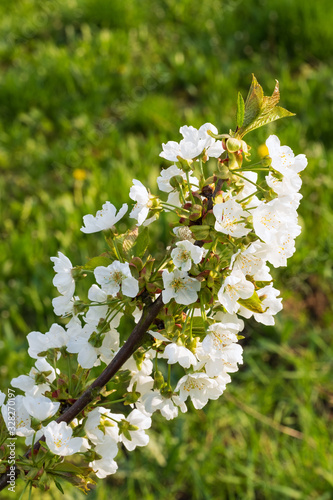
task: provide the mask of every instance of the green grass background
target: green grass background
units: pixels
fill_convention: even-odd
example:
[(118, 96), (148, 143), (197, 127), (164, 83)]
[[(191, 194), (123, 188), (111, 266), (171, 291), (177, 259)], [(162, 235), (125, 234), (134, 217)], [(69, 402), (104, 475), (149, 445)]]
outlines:
[[(274, 273), (284, 298), (284, 310), (277, 316), (275, 328), (249, 321), (243, 342), (245, 363), (221, 398), (199, 411), (192, 410), (169, 423), (156, 414), (148, 447), (120, 457), (118, 473), (101, 482), (87, 497), (92, 500), (117, 499), (201, 500), (304, 499), (329, 500), (333, 498), (333, 463), (332, 302), (333, 155), (332, 136), (333, 92), (333, 9), (331, 0), (310, 3), (300, 0), (157, 0), (146, 1), (122, 0), (2, 0), (0, 6), (0, 97), (1, 289), (0, 386), (5, 392), (11, 378), (30, 369), (25, 336), (32, 330), (47, 331), (55, 320), (50, 302), (57, 293), (52, 285), (53, 271), (49, 258), (61, 250), (77, 265), (105, 248), (101, 235), (86, 235), (80, 232), (83, 214), (95, 213), (107, 199), (119, 206), (127, 200), (132, 178), (137, 178), (157, 193), (156, 176), (165, 162), (158, 156), (163, 141), (179, 140), (178, 129), (183, 124), (198, 126), (210, 120), (223, 133), (234, 127), (238, 89), (246, 96), (253, 72), (269, 95), (277, 78), (280, 82), (281, 104), (297, 116), (282, 120), (247, 136), (255, 160), (258, 148), (271, 132), (276, 134), (297, 153), (305, 153), (310, 163), (303, 175), (302, 202), (299, 212), (303, 231), (297, 240), (297, 251), (287, 266)], [(84, 495), (64, 485), (66, 499), (82, 499)], [(46, 500), (62, 496), (55, 489), (43, 494)], [(85, 180), (78, 179), (78, 169), (84, 170)]]

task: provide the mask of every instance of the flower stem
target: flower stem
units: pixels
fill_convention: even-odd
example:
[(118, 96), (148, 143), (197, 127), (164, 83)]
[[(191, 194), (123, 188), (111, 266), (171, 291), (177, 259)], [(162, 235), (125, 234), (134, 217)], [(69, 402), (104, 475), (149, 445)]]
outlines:
[[(185, 209), (182, 207), (178, 207), (174, 205), (170, 204), (166, 202), (162, 202), (162, 206), (165, 206), (166, 208), (171, 207), (175, 209), (183, 211), (187, 213), (189, 213), (189, 210)], [(184, 199), (184, 203), (185, 205), (185, 201)]]
[(252, 184), (262, 191), (264, 192), (267, 191), (256, 183), (250, 180), (238, 173), (234, 171), (232, 171), (233, 174)]
[(252, 197), (255, 196), (261, 192), (259, 191), (257, 191), (249, 195), (243, 199), (238, 202), (241, 203), (242, 203)]
[(189, 175), (188, 171), (186, 171), (186, 177), (188, 185), (189, 192), (191, 199), (193, 205), (195, 205), (195, 201), (192, 193), (190, 182)]

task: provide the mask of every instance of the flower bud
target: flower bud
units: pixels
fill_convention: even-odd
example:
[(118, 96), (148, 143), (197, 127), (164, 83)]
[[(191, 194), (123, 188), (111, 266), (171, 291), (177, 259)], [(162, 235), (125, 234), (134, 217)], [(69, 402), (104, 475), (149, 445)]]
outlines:
[(164, 383), (164, 379), (163, 375), (161, 371), (156, 371), (154, 374), (154, 389), (158, 389), (159, 390), (163, 387)]
[(193, 161), (191, 160), (186, 160), (182, 158), (179, 156), (176, 157), (181, 165), (181, 169), (185, 172), (190, 172), (192, 169), (192, 165)]
[(169, 182), (172, 187), (178, 189), (179, 189), (179, 187), (184, 185), (184, 180), (182, 176), (181, 175), (177, 175), (173, 177), (172, 177)]
[(226, 144), (228, 152), (230, 153), (234, 153), (241, 149), (242, 147), (242, 141), (239, 140), (235, 138), (229, 138)]

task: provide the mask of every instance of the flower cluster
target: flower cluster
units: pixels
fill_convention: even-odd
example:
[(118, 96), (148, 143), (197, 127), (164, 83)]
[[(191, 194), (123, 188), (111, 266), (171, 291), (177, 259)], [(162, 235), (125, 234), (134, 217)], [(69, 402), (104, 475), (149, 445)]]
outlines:
[[(116, 457), (122, 447), (131, 451), (150, 442), (146, 431), (151, 426), (153, 414), (158, 411), (168, 420), (187, 410), (190, 401), (197, 410), (203, 408), (209, 400), (219, 398), (244, 359), (240, 341), (245, 319), (253, 316), (256, 321), (269, 325), (274, 324), (274, 315), (283, 308), (279, 292), (274, 286), (269, 265), (284, 266), (295, 250), (294, 241), (301, 229), (297, 222), (297, 209), (300, 201), (301, 173), (308, 163), (304, 155), (297, 156), (274, 135), (267, 139), (268, 156), (254, 165), (248, 164), (250, 148), (238, 133), (219, 135), (215, 125), (206, 123), (197, 130), (193, 127), (181, 126), (182, 141), (163, 144), (160, 156), (172, 164), (163, 169), (156, 182), (163, 196), (153, 195), (140, 181), (134, 180), (128, 196), (135, 202), (128, 218), (136, 220), (136, 226), (120, 234), (115, 226), (127, 213), (128, 207), (125, 203), (119, 211), (108, 200), (95, 215), (84, 215), (82, 233), (104, 232), (109, 250), (76, 268), (62, 253), (52, 259), (56, 273), (53, 282), (60, 294), (53, 302), (55, 314), (68, 318), (64, 327), (54, 323), (47, 333), (33, 332), (28, 334), (29, 354), (36, 362), (28, 375), (21, 375), (11, 381), (11, 385), (24, 393), (15, 397), (15, 434), (25, 438), (28, 445), (35, 443), (44, 435), (45, 441), (36, 458), (41, 468), (49, 455), (63, 458), (80, 452), (98, 478), (103, 478), (117, 471)], [(155, 255), (149, 246), (148, 225), (155, 223), (164, 211), (173, 218), (171, 240), (162, 255)], [(120, 360), (116, 378), (103, 379), (101, 387), (96, 382), (96, 371)], [(69, 418), (65, 418), (86, 393), (92, 379), (100, 397), (87, 399), (85, 406)], [(1, 393), (2, 434), (8, 429), (12, 406)], [(79, 280), (86, 288), (86, 300), (74, 295)], [(131, 321), (136, 340), (131, 350), (132, 335), (125, 334)], [(39, 475), (29, 475), (37, 484)]]

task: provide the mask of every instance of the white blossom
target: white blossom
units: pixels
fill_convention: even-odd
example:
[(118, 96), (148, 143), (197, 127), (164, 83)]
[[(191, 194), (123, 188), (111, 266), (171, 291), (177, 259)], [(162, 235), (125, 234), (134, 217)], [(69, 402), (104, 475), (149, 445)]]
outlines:
[(149, 375), (152, 373), (153, 369), (153, 364), (151, 360), (149, 358), (149, 352), (146, 352), (145, 357), (141, 362), (140, 365), (140, 370), (138, 367), (136, 361), (132, 355), (124, 364), (122, 368), (122, 369), (131, 371), (131, 377), (132, 377), (137, 374)]
[(209, 123), (206, 123), (198, 130), (191, 126), (184, 126), (180, 128), (180, 132), (183, 136), (183, 140), (179, 143), (172, 141), (162, 145), (163, 150), (160, 154), (161, 157), (174, 162), (178, 161), (178, 156), (186, 160), (194, 159), (204, 151), (207, 157), (207, 158), (212, 157), (218, 158), (222, 154), (223, 150), (221, 141), (216, 141), (206, 132), (209, 130), (218, 135), (218, 131), (215, 126)]
[(268, 186), (276, 193), (281, 197), (283, 196), (292, 197), (300, 190), (302, 183), (300, 176), (296, 173), (291, 170), (287, 174), (286, 173), (280, 181), (271, 171), (265, 178)]
[(172, 250), (171, 255), (174, 265), (182, 271), (189, 271), (192, 266), (192, 262), (196, 264), (200, 263), (202, 259), (207, 252), (204, 248), (195, 245), (188, 240), (184, 240), (176, 243), (176, 248)]
[(188, 349), (184, 346), (171, 342), (166, 346), (164, 351), (160, 358), (168, 359), (168, 364), (173, 364), (178, 363), (184, 368), (189, 368), (192, 364), (194, 367), (197, 363), (197, 360), (194, 354)]
[(244, 321), (240, 318), (235, 313), (231, 313), (218, 311), (219, 312), (215, 313), (213, 317), (214, 321), (221, 323), (230, 331), (237, 333), (243, 330), (244, 328)]
[(223, 392), (225, 386), (220, 386), (217, 380), (210, 378), (206, 373), (193, 373), (184, 376), (179, 380), (175, 389), (175, 393), (179, 391), (179, 397), (182, 402), (185, 402), (189, 396), (190, 397), (195, 408), (200, 409), (206, 405), (209, 399), (217, 399)]
[(29, 344), (28, 354), (33, 358), (38, 358), (39, 354), (49, 349), (56, 348), (60, 348), (66, 345), (69, 338), (68, 333), (64, 328), (57, 324), (53, 324), (50, 329), (47, 333), (43, 334), (39, 332), (31, 332), (27, 335), (27, 339)]
[(253, 225), (255, 233), (265, 242), (269, 244), (280, 234), (287, 231), (292, 237), (296, 237), (300, 232), (301, 228), (297, 224), (297, 215), (296, 211), (289, 208), (279, 200), (279, 197), (267, 203), (263, 203), (253, 210)]
[(277, 314), (282, 308), (282, 299), (277, 297), (280, 293), (279, 290), (275, 289), (271, 283), (258, 291), (258, 295), (262, 302), (262, 307), (265, 312), (261, 313), (254, 313), (254, 317), (257, 321), (266, 325), (274, 325), (275, 323), (273, 316)]
[(229, 276), (225, 278), (221, 288), (218, 293), (218, 299), (220, 303), (224, 306), (228, 313), (232, 313), (236, 312), (239, 308), (238, 299), (248, 299), (253, 295), (254, 291), (254, 284), (247, 280), (244, 275), (241, 271), (236, 270), (232, 272)]
[[(171, 179), (176, 176), (181, 176), (186, 181), (186, 174), (174, 164), (167, 168), (162, 170), (159, 177), (157, 177), (157, 182), (159, 189), (163, 192), (170, 193), (176, 189), (169, 183)], [(192, 172), (189, 172), (189, 177), (190, 183), (189, 190), (191, 185), (197, 187), (199, 186), (199, 182), (197, 178), (192, 176)]]
[(138, 227), (146, 222), (152, 222), (156, 218), (154, 217), (146, 221), (150, 209), (152, 206), (151, 197), (146, 187), (139, 181), (135, 179), (133, 181), (133, 185), (130, 190), (130, 194), (129, 195), (132, 200), (137, 201), (131, 212), (129, 216), (137, 220), (138, 222)]
[(230, 199), (222, 203), (218, 203), (214, 205), (213, 210), (216, 219), (215, 226), (215, 230), (238, 238), (246, 235), (252, 230), (245, 227), (245, 223), (241, 222), (242, 218), (246, 218), (250, 215), (242, 209), (241, 205), (234, 200)]
[(80, 451), (82, 447), (86, 449), (87, 447), (87, 442), (84, 438), (78, 437), (72, 438), (73, 431), (71, 427), (64, 422), (58, 423), (55, 421), (51, 421), (45, 428), (44, 433), (47, 445), (52, 453), (56, 454), (54, 455), (67, 456), (72, 455)]
[(134, 297), (138, 294), (139, 288), (138, 281), (132, 276), (128, 262), (122, 263), (115, 261), (107, 267), (101, 266), (95, 267), (94, 273), (97, 283), (101, 285), (103, 291), (109, 295), (116, 296), (120, 289), (125, 296)]
[(89, 341), (89, 340), (95, 329), (93, 325), (85, 325), (82, 329), (81, 334), (69, 340), (66, 348), (69, 353), (78, 354), (78, 363), (85, 369), (89, 369), (100, 364), (100, 362), (98, 359), (98, 351)]
[(214, 351), (215, 357), (219, 357), (223, 358), (223, 353), (225, 346), (227, 346), (238, 341), (237, 335), (233, 332), (228, 330), (227, 325), (222, 323), (215, 323), (208, 328), (206, 337), (203, 339), (202, 346), (203, 350), (207, 353)]
[(288, 172), (291, 170), (296, 173), (302, 171), (307, 165), (307, 160), (305, 155), (303, 154), (298, 155), (295, 157), (293, 152), (290, 147), (286, 146), (281, 146), (280, 141), (277, 136), (271, 134), (266, 141), (266, 145), (268, 149), (270, 158), (272, 159), (272, 168), (277, 171), (284, 175), (288, 175)]
[(74, 297), (74, 299), (70, 294), (68, 295), (61, 295), (57, 297), (56, 297), (52, 300), (52, 304), (54, 311), (54, 313), (58, 316), (66, 316), (74, 314), (74, 302), (79, 299), (78, 297)]
[(51, 401), (48, 397), (42, 396), (35, 397), (30, 395), (26, 395), (23, 400), (23, 403), (28, 413), (33, 417), (41, 421), (43, 421), (55, 415), (60, 407), (60, 403)]
[(256, 241), (243, 250), (239, 250), (231, 257), (230, 266), (234, 271), (239, 270), (245, 275), (243, 276), (249, 275), (253, 276), (262, 270), (265, 265), (267, 258), (266, 254), (263, 250), (264, 245), (261, 241)]
[(126, 435), (123, 433), (120, 434), (120, 440), (129, 451), (133, 450), (138, 446), (146, 446), (149, 441), (149, 436), (143, 431), (151, 427), (151, 418), (145, 415), (135, 408), (128, 416), (125, 421), (131, 426), (136, 427), (136, 430), (130, 430), (130, 428), (127, 428)]
[(173, 233), (179, 238), (182, 240), (187, 240), (194, 244), (195, 240), (193, 237), (193, 235), (189, 227), (185, 226), (178, 226), (173, 229)]
[[(96, 445), (104, 442), (105, 438), (110, 438), (116, 443), (120, 440), (118, 422), (126, 418), (121, 414), (117, 414), (111, 413), (111, 411), (103, 407), (96, 407), (89, 413), (87, 419), (85, 423), (85, 431), (90, 441)], [(111, 443), (110, 439), (107, 440)]]
[(166, 270), (164, 270), (162, 276), (165, 289), (162, 292), (162, 298), (164, 303), (167, 304), (173, 297), (178, 304), (188, 305), (193, 303), (197, 301), (198, 296), (198, 292), (201, 287), (201, 283), (197, 280), (188, 276), (187, 272), (177, 270), (176, 268), (173, 272), (169, 272)]
[(35, 364), (35, 367), (32, 367), (28, 375), (21, 375), (11, 380), (11, 385), (23, 391), (27, 394), (34, 396), (38, 396), (43, 395), (46, 391), (50, 390), (50, 386), (48, 382), (52, 382), (55, 380), (56, 376), (54, 368), (47, 362), (45, 358), (38, 358)]
[(54, 264), (54, 270), (56, 274), (53, 279), (53, 283), (61, 295), (64, 295), (69, 298), (73, 296), (75, 288), (75, 281), (72, 275), (72, 271), (73, 267), (71, 262), (65, 255), (58, 251), (58, 257), (51, 257), (50, 259)]
[(2, 406), (5, 400), (6, 395), (0, 390), (0, 407)]
[(12, 433), (14, 427), (15, 430), (15, 434), (19, 436), (24, 437), (28, 436), (34, 432), (31, 428), (31, 417), (25, 407), (24, 402), (24, 396), (18, 395), (13, 398), (8, 398), (7, 403), (2, 405), (1, 410), (2, 414), (6, 427)]
[(168, 420), (175, 419), (178, 415), (178, 407), (183, 413), (187, 411), (186, 404), (180, 400), (179, 396), (174, 395), (170, 397), (164, 397), (158, 390), (154, 390), (147, 393), (142, 397), (142, 401), (145, 407), (145, 409), (149, 414), (153, 414), (155, 411), (160, 410), (161, 414)]
[(124, 216), (128, 209), (128, 204), (123, 204), (117, 215), (116, 212), (116, 207), (108, 201), (102, 206), (102, 209), (97, 212), (95, 217), (90, 214), (84, 216), (83, 218), (84, 226), (80, 228), (82, 232), (87, 233), (93, 233), (112, 228), (120, 219)]
[(117, 463), (113, 460), (118, 452), (118, 447), (116, 442), (109, 436), (105, 436), (103, 442), (98, 443), (95, 448), (95, 452), (103, 458), (89, 462), (89, 466), (92, 467), (98, 478), (103, 479), (109, 475), (113, 474), (117, 471), (118, 467)]

